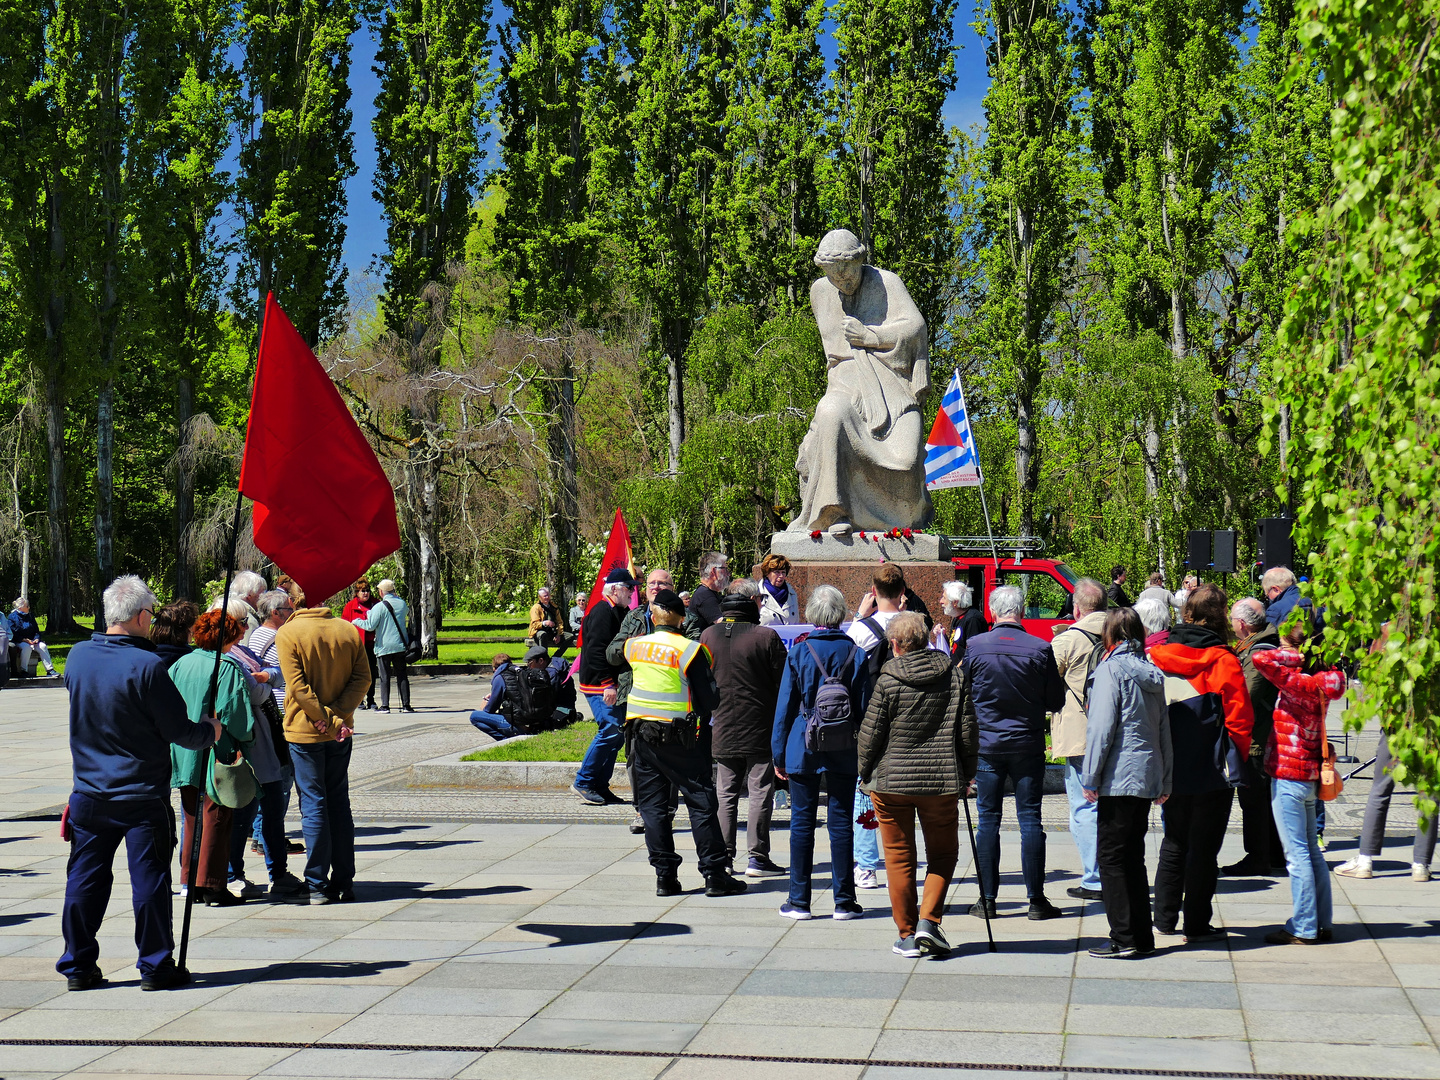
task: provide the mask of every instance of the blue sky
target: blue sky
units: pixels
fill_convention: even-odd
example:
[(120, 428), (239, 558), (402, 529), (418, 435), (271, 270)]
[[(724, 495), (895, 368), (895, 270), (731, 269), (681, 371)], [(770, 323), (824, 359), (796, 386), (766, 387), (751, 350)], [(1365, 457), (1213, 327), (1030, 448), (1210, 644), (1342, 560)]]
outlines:
[[(347, 183), (348, 207), (344, 258), (349, 274), (357, 276), (365, 274), (385, 247), (385, 230), (372, 189), (376, 159), (375, 140), (371, 125), (379, 83), (373, 71), (376, 43), (368, 29), (359, 31), (352, 40), (351, 103), (357, 172)], [(970, 127), (982, 122), (982, 100), (989, 84), (984, 65), (983, 41), (969, 25), (974, 13), (967, 6), (956, 12), (955, 26), (957, 85), (948, 98), (944, 115), (948, 126)], [(828, 58), (833, 60), (834, 46), (827, 36), (821, 45)], [(493, 137), (489, 149), (494, 150)]]

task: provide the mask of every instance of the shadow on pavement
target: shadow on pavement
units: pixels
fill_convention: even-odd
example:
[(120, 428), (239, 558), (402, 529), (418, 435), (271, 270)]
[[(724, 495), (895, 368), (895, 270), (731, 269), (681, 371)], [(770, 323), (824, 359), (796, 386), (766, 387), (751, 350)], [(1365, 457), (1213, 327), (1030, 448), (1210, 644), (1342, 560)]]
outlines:
[(604, 925), (521, 923), (516, 926), (518, 930), (557, 939), (548, 944), (546, 948), (631, 940), (642, 934), (644, 939), (684, 935), (693, 932), (688, 925), (662, 922), (653, 923), (636, 921), (628, 924)]
[(364, 903), (394, 900), (452, 900), (526, 892), (531, 891), (529, 887), (517, 885), (498, 885), (473, 888), (430, 888), (432, 883), (420, 881), (365, 881), (362, 877), (356, 884), (357, 899)]
[(390, 961), (310, 961), (280, 962), (269, 966), (211, 972), (193, 972), (192, 987), (235, 985), (256, 982), (295, 980), (334, 979), (356, 980), (376, 975), (384, 971), (407, 966), (410, 961), (394, 960)]
[(19, 925), (38, 919), (46, 917), (46, 913), (40, 912), (31, 912), (33, 913), (0, 914), (0, 927), (7, 927)]

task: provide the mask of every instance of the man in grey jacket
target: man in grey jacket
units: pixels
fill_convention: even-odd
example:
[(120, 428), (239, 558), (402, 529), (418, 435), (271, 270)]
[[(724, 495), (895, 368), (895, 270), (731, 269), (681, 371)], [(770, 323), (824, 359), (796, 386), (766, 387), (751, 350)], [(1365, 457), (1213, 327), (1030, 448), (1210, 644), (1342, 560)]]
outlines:
[(1085, 799), (1080, 781), (1080, 771), (1086, 746), (1086, 683), (1092, 672), (1091, 659), (1100, 643), (1106, 616), (1107, 598), (1103, 584), (1092, 578), (1082, 578), (1074, 588), (1075, 623), (1056, 636), (1052, 645), (1057, 668), (1066, 685), (1065, 705), (1052, 721), (1052, 756), (1066, 765), (1065, 780), (1071, 815), (1071, 834), (1080, 854), (1082, 873), (1080, 884), (1067, 890), (1070, 897), (1098, 901), (1101, 897), (1100, 881), (1096, 858), (1096, 805)]

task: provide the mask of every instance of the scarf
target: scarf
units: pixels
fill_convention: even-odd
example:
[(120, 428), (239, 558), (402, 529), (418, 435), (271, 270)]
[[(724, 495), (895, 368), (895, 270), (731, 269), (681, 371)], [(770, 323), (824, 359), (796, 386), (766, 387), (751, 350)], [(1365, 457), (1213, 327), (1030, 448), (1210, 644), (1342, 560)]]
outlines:
[(777, 587), (771, 584), (768, 577), (762, 577), (761, 582), (762, 586), (775, 600), (782, 607), (787, 603), (789, 596), (788, 582), (781, 586)]

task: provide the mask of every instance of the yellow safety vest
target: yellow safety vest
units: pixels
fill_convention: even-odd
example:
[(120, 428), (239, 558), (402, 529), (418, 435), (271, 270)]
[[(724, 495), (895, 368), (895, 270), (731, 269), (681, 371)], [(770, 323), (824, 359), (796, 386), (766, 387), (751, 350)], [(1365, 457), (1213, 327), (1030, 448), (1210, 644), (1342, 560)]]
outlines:
[(708, 649), (678, 633), (666, 630), (628, 639), (623, 653), (632, 670), (633, 682), (627, 698), (627, 714), (629, 718), (668, 722), (685, 719), (691, 710), (691, 696), (687, 671), (690, 665), (703, 650), (708, 657)]

